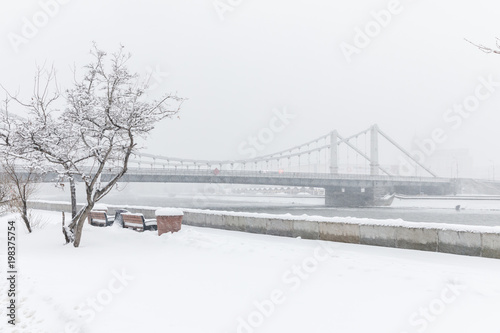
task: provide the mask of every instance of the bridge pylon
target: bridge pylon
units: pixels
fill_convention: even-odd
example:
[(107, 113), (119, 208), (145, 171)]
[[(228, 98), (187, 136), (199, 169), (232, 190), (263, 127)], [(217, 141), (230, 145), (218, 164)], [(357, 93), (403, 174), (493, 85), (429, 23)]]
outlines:
[(371, 136), (370, 141), (370, 174), (373, 175), (378, 175), (380, 166), (379, 163), (379, 151), (378, 138), (379, 134), (378, 125), (376, 124), (371, 127), (370, 132)]
[(339, 169), (338, 164), (338, 134), (337, 130), (335, 130), (330, 133), (330, 173), (333, 174), (338, 174)]

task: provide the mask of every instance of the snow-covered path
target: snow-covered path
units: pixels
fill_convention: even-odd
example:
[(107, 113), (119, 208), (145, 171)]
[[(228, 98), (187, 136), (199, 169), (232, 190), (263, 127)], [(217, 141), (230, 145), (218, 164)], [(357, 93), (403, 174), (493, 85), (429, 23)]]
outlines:
[[(432, 332), (500, 332), (498, 313), (500, 309), (500, 260), (287, 238), (184, 226), (179, 233), (159, 236), (154, 232), (139, 233), (114, 227), (98, 228), (86, 225), (81, 247), (77, 249), (62, 244), (59, 213), (35, 211), (50, 224), (28, 235), (18, 222), (18, 255), (19, 275), (18, 324), (14, 330), (6, 324), (7, 285), (5, 276), (6, 258), (4, 245), (0, 248), (1, 286), (0, 331), (11, 332), (90, 332), (95, 333), (106, 332), (215, 332), (309, 332), (313, 333), (374, 332), (393, 333)], [(7, 217), (2, 217), (0, 225), (0, 245), (6, 243)]]

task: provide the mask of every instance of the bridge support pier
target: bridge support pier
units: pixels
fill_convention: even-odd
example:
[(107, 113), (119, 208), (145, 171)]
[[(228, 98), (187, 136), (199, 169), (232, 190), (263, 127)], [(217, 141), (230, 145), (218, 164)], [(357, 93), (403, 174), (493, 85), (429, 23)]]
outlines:
[(325, 187), (325, 205), (331, 207), (360, 207), (373, 205), (374, 201), (373, 188), (365, 188), (365, 189), (357, 187), (342, 187), (335, 186), (331, 187)]
[(347, 187), (334, 186), (330, 187), (325, 187), (325, 205), (329, 207), (355, 207), (378, 206), (384, 206), (392, 204), (392, 198), (387, 200), (382, 199), (387, 195), (393, 193), (393, 189), (389, 187), (381, 187), (377, 186), (373, 187)]

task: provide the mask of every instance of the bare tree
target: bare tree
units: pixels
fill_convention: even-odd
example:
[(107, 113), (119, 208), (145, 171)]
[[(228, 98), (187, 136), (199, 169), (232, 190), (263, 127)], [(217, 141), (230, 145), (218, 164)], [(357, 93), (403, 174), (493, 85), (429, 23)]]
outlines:
[(77, 248), (80, 244), (83, 227), (87, 216), (97, 202), (107, 195), (128, 170), (130, 156), (139, 149), (137, 139), (146, 137), (154, 128), (157, 123), (178, 113), (184, 99), (174, 94), (168, 94), (158, 100), (148, 101), (145, 94), (147, 83), (141, 84), (137, 74), (130, 73), (126, 65), (131, 56), (121, 48), (109, 56), (94, 45), (91, 53), (93, 60), (84, 67), (84, 76), (80, 79), (76, 79), (72, 88), (65, 91), (66, 108), (61, 112), (51, 106), (59, 98), (59, 93), (49, 94), (49, 85), (55, 82), (55, 71), (49, 71), (44, 84), (40, 82), (41, 72), (36, 76), (34, 94), (28, 103), (22, 102), (14, 96), (9, 96), (29, 111), (29, 118), (25, 120), (9, 119), (3, 121), (6, 130), (0, 132), (0, 137), (11, 155), (19, 155), (30, 161), (35, 160), (47, 162), (58, 172), (74, 183), (79, 180), (85, 185), (86, 203), (83, 208), (73, 215), (71, 223), (64, 229), (66, 238)]
[[(75, 171), (81, 178), (85, 186), (86, 194), (86, 204), (72, 221), (69, 228), (74, 235), (74, 246), (79, 247), (82, 229), (88, 214), (95, 204), (111, 191), (123, 175), (127, 172), (130, 157), (137, 149), (137, 142), (138, 138), (147, 136), (159, 121), (177, 114), (184, 100), (176, 95), (169, 94), (158, 100), (150, 102), (146, 101), (144, 93), (148, 85), (138, 83), (138, 75), (130, 73), (126, 65), (131, 55), (124, 52), (123, 46), (108, 58), (106, 53), (94, 46), (92, 53), (95, 60), (86, 66), (86, 72), (83, 78), (75, 83), (74, 88), (67, 91), (68, 107), (61, 118), (65, 124), (71, 124), (71, 132), (79, 135), (79, 148), (83, 157), (92, 164), (86, 164), (85, 169), (75, 163)], [(106, 173), (108, 177), (107, 181), (103, 181), (102, 176)]]
[[(59, 174), (58, 180), (68, 181), (70, 185), (70, 193), (73, 219), (77, 215), (76, 192), (76, 185), (72, 165), (75, 161), (78, 163), (76, 148), (78, 140), (78, 136), (61, 127), (60, 123), (56, 121), (58, 109), (53, 106), (61, 97), (56, 78), (56, 72), (53, 67), (47, 70), (40, 66), (35, 73), (32, 97), (27, 101), (23, 101), (15, 95), (10, 94), (4, 87), (7, 96), (4, 101), (4, 109), (0, 116), (0, 123), (3, 127), (0, 131), (1, 144), (3, 145), (3, 153), (9, 157), (23, 159), (25, 163), (45, 172), (53, 172)], [(10, 111), (9, 105), (12, 101), (26, 110), (28, 115), (28, 119), (17, 116)]]
[(9, 205), (10, 202), (12, 198), (11, 188), (11, 184), (6, 174), (0, 170), (0, 213), (4, 213), (10, 210)]
[(9, 199), (7, 203), (9, 210), (14, 212), (19, 213), (29, 233), (32, 232), (30, 217), (28, 211), (28, 201), (36, 191), (38, 188), (38, 182), (42, 174), (33, 168), (24, 166), (20, 163), (16, 163), (16, 159), (5, 158), (1, 163), (3, 175), (9, 190)]

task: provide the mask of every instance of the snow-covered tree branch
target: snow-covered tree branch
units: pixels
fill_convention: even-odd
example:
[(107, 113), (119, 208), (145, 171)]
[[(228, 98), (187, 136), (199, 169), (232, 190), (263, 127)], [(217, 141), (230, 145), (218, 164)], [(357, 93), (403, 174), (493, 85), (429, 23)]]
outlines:
[[(168, 94), (157, 100), (148, 101), (145, 92), (148, 86), (139, 83), (138, 75), (130, 72), (126, 65), (131, 56), (124, 52), (123, 45), (113, 54), (109, 55), (95, 46), (91, 51), (92, 61), (84, 67), (84, 72), (80, 80), (76, 71), (74, 85), (63, 93), (66, 106), (61, 112), (52, 106), (59, 96), (54, 69), (47, 72), (44, 83), (41, 79), (43, 72), (37, 71), (33, 96), (29, 102), (23, 102), (15, 96), (9, 95), (10, 100), (14, 100), (28, 111), (29, 117), (23, 120), (8, 118), (8, 111), (3, 115), (1, 120), (3, 127), (0, 131), (0, 142), (7, 154), (20, 156), (31, 162), (37, 161), (36, 165), (46, 165), (51, 171), (55, 171), (70, 182), (72, 195), (73, 211), (72, 221), (66, 229), (69, 240), (73, 242), (75, 247), (79, 247), (83, 228), (87, 215), (98, 201), (108, 194), (127, 171), (130, 157), (138, 149), (137, 140), (148, 135), (159, 121), (171, 117), (179, 112), (184, 99), (173, 94)], [(82, 181), (85, 187), (86, 203), (80, 211), (76, 211), (75, 181)], [(104, 172), (108, 178), (102, 182)], [(51, 84), (56, 92), (51, 94)]]
[(482, 44), (478, 44), (470, 41), (471, 40), (465, 39), (466, 41), (480, 49), (482, 51), (486, 53), (491, 53), (500, 54), (500, 39), (498, 38), (496, 38), (496, 48), (489, 47)]

